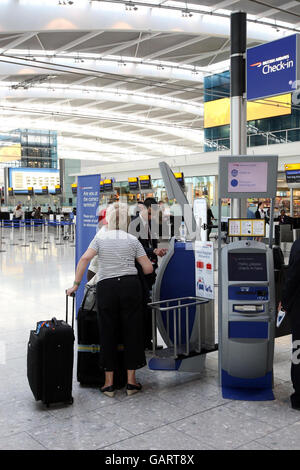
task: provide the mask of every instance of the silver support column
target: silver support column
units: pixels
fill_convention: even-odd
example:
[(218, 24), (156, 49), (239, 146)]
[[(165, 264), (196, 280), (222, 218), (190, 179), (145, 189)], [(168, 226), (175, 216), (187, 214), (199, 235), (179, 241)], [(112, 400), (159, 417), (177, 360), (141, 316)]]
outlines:
[(293, 201), (294, 193), (294, 189), (292, 188), (290, 188), (290, 217), (293, 217), (294, 215), (294, 206)]

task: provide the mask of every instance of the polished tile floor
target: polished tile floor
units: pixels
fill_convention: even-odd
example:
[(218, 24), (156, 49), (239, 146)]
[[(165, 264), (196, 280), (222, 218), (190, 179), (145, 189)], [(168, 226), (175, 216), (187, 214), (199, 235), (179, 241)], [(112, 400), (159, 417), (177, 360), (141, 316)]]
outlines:
[(98, 449), (133, 450), (142, 449), (161, 450), (234, 449), (262, 450), (267, 449), (300, 449), (300, 412), (290, 409), (289, 396), (292, 390), (290, 382), (290, 337), (276, 339), (274, 372), (276, 400), (269, 402), (248, 402), (224, 400), (221, 395), (217, 380), (217, 353), (207, 356), (205, 371), (201, 374), (173, 372), (157, 372), (144, 368), (138, 372), (138, 379), (144, 384), (144, 392), (130, 397), (125, 396), (124, 390), (118, 392), (114, 399), (103, 396), (97, 388), (81, 388), (77, 382), (75, 372), (73, 390), (74, 402), (72, 406), (53, 405), (48, 409), (34, 399), (28, 384), (26, 374), (26, 356), (29, 331), (34, 328), (37, 321), (56, 317), (65, 318), (65, 289), (71, 285), (74, 277), (74, 248), (68, 240), (62, 245), (55, 245), (54, 234), (50, 235), (51, 242), (45, 250), (41, 249), (41, 232), (36, 233), (36, 242), (22, 248), (19, 234), (15, 233), (15, 239), (20, 245), (13, 246), (5, 228), (4, 252), (0, 253), (0, 449), (39, 450), (46, 449), (85, 450)]

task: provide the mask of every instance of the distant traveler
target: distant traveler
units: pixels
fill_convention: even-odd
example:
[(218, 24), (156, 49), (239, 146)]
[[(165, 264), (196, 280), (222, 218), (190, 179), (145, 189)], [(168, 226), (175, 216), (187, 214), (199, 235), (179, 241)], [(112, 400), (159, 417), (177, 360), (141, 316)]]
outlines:
[(282, 309), (291, 317), (291, 324), (293, 348), (293, 352), (291, 370), (291, 378), (294, 389), (294, 393), (290, 396), (292, 409), (293, 408), (300, 410), (300, 353), (298, 353), (300, 345), (300, 291), (299, 287), (300, 283), (300, 238), (293, 243), (290, 254), (286, 280), (282, 295), (282, 299), (279, 305), (278, 310)]
[(21, 225), (20, 224), (21, 219), (22, 220), (24, 213), (22, 209), (21, 204), (18, 204), (15, 209), (13, 213), (13, 219), (16, 223), (17, 221), (17, 226)]
[(290, 224), (292, 223), (292, 221), (291, 217), (287, 216), (285, 211), (283, 208), (280, 212), (280, 214), (277, 220), (279, 221), (279, 225)]
[(114, 203), (108, 207), (106, 214), (108, 228), (106, 232), (96, 235), (85, 252), (79, 260), (76, 271), (74, 285), (66, 291), (68, 295), (77, 291), (88, 263), (98, 254), (99, 263), (98, 272), (99, 281), (97, 285), (97, 302), (100, 332), (100, 340), (105, 372), (105, 382), (100, 391), (113, 398), (115, 391), (113, 380), (114, 371), (117, 367), (117, 346), (119, 337), (118, 333), (121, 327), (122, 338), (124, 346), (124, 358), (128, 381), (126, 389), (128, 395), (138, 392), (142, 389), (142, 385), (136, 382), (135, 370), (146, 366), (142, 330), (142, 288), (135, 265), (136, 260), (141, 266), (144, 274), (151, 274), (153, 268), (142, 246), (137, 238), (127, 233), (129, 218), (126, 204)]
[(258, 219), (265, 219), (266, 223), (270, 222), (269, 221), (269, 219), (266, 214), (264, 210), (264, 202), (259, 202), (257, 208), (256, 212), (255, 213), (255, 217)]
[(41, 211), (41, 207), (38, 207), (35, 212), (34, 217), (34, 219), (41, 219), (42, 217)]
[(207, 238), (209, 241), (209, 237), (212, 229), (212, 220), (215, 220), (214, 216), (211, 209), (209, 205), (207, 205), (207, 227), (208, 225), (207, 234)]
[[(264, 219), (266, 224), (267, 223), (269, 222), (269, 219), (266, 214), (264, 210), (264, 202), (259, 202), (257, 208), (257, 209), (255, 213), (255, 218), (258, 219)], [(256, 241), (262, 241), (263, 237), (255, 237)]]

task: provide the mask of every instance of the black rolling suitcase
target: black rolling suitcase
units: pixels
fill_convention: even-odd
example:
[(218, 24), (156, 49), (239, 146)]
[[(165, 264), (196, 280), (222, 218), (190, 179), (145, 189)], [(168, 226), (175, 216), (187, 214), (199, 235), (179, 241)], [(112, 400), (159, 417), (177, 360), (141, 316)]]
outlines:
[[(91, 286), (87, 285), (83, 301), (78, 313), (77, 322), (78, 345), (77, 366), (77, 379), (81, 385), (92, 386), (103, 386), (105, 379), (105, 372), (102, 366), (101, 351), (99, 329), (96, 306), (96, 285)], [(121, 343), (118, 347), (118, 366), (114, 373), (114, 386), (119, 389), (125, 386), (127, 382), (127, 371), (123, 364), (124, 360), (124, 349)]]
[(103, 368), (100, 367), (100, 355), (99, 334), (99, 330), (97, 318), (96, 303), (96, 285), (89, 286), (87, 284), (83, 301), (79, 309), (77, 319), (78, 352), (77, 357), (77, 380), (82, 385), (103, 385), (105, 380)]
[(68, 323), (68, 297), (66, 297), (66, 321), (54, 319), (38, 322), (36, 329), (31, 331), (28, 344), (27, 357), (27, 375), (30, 387), (36, 400), (40, 400), (48, 406), (53, 403), (73, 403), (72, 390), (74, 350), (74, 333), (73, 329), (74, 321), (74, 297), (73, 295), (72, 318), (72, 327)]

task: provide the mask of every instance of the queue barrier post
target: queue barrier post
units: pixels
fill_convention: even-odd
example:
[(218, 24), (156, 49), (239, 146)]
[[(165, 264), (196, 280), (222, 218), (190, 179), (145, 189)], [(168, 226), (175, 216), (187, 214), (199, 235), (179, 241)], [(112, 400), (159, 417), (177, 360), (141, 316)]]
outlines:
[(23, 222), (23, 238), (21, 239), (23, 242), (24, 243), (19, 246), (26, 247), (30, 246), (28, 245), (30, 244), (26, 243), (26, 219), (24, 219), (21, 224), (21, 226)]
[(34, 220), (32, 219), (30, 220), (31, 232), (31, 238), (30, 242), (36, 242), (35, 237), (35, 229)]
[(11, 241), (10, 245), (13, 246), (14, 246), (18, 245), (17, 241), (16, 243), (14, 238), (15, 234), (15, 226), (13, 220), (10, 220), (9, 223), (10, 223), (11, 231)]
[(0, 252), (6, 252), (6, 250), (2, 248), (2, 240), (3, 224), (3, 220), (1, 220), (0, 227)]
[(49, 248), (46, 246), (45, 245), (45, 225), (43, 220), (41, 221), (42, 229), (42, 246), (40, 248), (41, 250), (45, 250)]
[(62, 223), (61, 221), (57, 221), (58, 229), (59, 236), (58, 238), (58, 242), (56, 242), (56, 245), (63, 245), (62, 241), (61, 240), (61, 231)]

